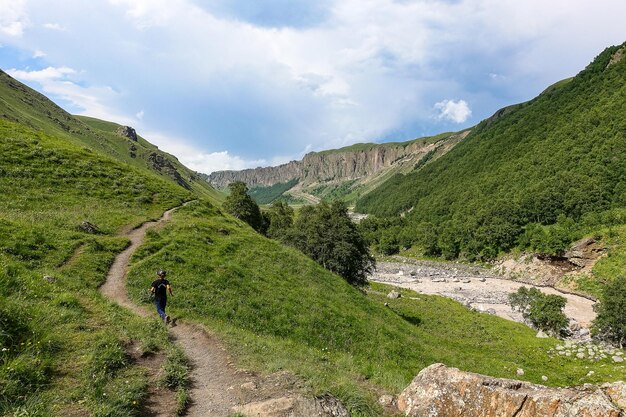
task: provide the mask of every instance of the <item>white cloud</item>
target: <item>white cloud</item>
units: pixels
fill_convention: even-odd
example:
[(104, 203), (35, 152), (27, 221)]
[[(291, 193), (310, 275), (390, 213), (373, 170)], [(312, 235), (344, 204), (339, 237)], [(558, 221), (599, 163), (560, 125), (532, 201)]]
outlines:
[(50, 30), (59, 31), (64, 31), (67, 29), (61, 25), (57, 23), (46, 23), (42, 25), (44, 26), (43, 27)]
[(444, 120), (450, 121), (456, 123), (463, 123), (471, 116), (472, 112), (467, 102), (463, 100), (453, 101), (455, 100), (444, 100), (435, 104), (434, 108), (439, 111), (438, 118)]
[(169, 135), (157, 132), (147, 132), (143, 137), (163, 150), (176, 156), (180, 162), (192, 170), (203, 173), (209, 174), (215, 171), (228, 170), (240, 170), (248, 168), (254, 168), (268, 165), (268, 161), (263, 159), (255, 160), (246, 160), (227, 151), (207, 152), (200, 149), (192, 145), (186, 140)]
[(36, 50), (35, 50), (33, 54), (33, 58), (41, 58), (46, 56), (46, 53), (38, 49)]
[(22, 37), (25, 28), (28, 24), (28, 19), (25, 10), (25, 4), (24, 0), (0, 0), (0, 33), (12, 37)]
[(33, 71), (26, 70), (10, 69), (6, 72), (13, 77), (23, 81), (33, 81), (41, 83), (45, 83), (64, 78), (68, 75), (77, 73), (74, 69), (67, 67), (48, 67), (41, 70), (31, 70)]
[[(45, 80), (44, 92), (54, 91), (85, 113), (121, 122), (120, 115), (133, 124), (152, 123), (151, 130), (174, 132), (175, 128), (199, 146), (193, 152), (203, 154), (201, 149), (227, 149), (231, 152), (204, 152), (208, 159), (222, 166), (246, 166), (253, 162), (235, 156), (259, 154), (271, 164), (276, 154), (294, 154), (308, 143), (315, 150), (399, 135), (432, 134), (440, 125), (436, 119), (462, 123), (488, 115), (504, 104), (528, 99), (558, 79), (575, 74), (604, 47), (624, 40), (623, 18), (626, 8), (624, 0), (585, 2), (531, 0), (516, 2), (493, 0), (331, 0), (327, 19), (316, 26), (272, 28), (238, 20), (236, 13), (226, 16), (211, 12), (209, 0), (66, 0), (59, 2), (28, 0), (28, 17), (22, 0), (0, 0), (0, 27), (19, 35), (30, 21), (34, 22), (20, 39), (0, 37), (2, 43), (28, 51), (43, 50), (50, 65), (82, 68), (86, 71)], [(44, 29), (64, 30), (63, 23), (76, 35), (61, 41)], [(433, 104), (445, 97), (462, 97), (466, 100), (443, 100), (434, 106), (438, 117), (433, 117)]]
[(107, 86), (98, 86), (84, 87), (72, 81), (69, 77), (77, 73), (74, 69), (67, 67), (48, 67), (41, 70), (26, 70), (8, 69), (6, 73), (19, 80), (25, 82), (35, 82), (39, 84), (44, 92), (59, 98), (67, 102), (75, 109), (77, 114), (87, 115), (124, 124), (130, 124), (133, 119), (119, 113), (106, 103), (115, 99), (118, 94), (111, 88)]

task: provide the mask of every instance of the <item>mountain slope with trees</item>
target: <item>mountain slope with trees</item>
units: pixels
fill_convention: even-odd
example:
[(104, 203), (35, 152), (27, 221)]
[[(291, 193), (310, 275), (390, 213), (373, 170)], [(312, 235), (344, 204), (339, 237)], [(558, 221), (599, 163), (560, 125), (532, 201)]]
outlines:
[[(556, 84), (531, 101), (504, 109), (475, 127), (467, 138), (445, 155), (422, 169), (405, 175), (397, 175), (357, 202), (356, 210), (382, 217), (394, 217), (405, 213), (401, 229), (412, 231), (408, 244), (423, 247), (428, 255), (442, 255), (448, 258), (491, 259), (499, 253), (518, 247), (557, 256), (574, 240), (601, 228), (625, 223), (626, 181), (626, 60), (620, 58), (626, 45), (609, 47), (573, 79)], [(371, 220), (368, 228), (380, 231), (376, 239), (380, 239), (386, 228)], [(385, 238), (398, 240), (398, 235)]]

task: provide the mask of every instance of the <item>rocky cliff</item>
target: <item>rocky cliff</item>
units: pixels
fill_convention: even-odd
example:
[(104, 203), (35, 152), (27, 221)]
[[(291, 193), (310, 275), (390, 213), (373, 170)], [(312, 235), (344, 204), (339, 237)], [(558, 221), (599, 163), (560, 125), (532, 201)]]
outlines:
[(623, 411), (619, 407), (624, 406), (624, 383), (620, 382), (599, 387), (590, 385), (570, 388), (551, 388), (515, 380), (494, 378), (449, 368), (442, 364), (434, 364), (422, 370), (409, 386), (401, 394), (398, 399), (398, 408), (407, 416), (413, 417), (430, 416), (464, 417), (485, 416), (520, 417), (623, 417)]
[(239, 171), (218, 171), (209, 175), (208, 180), (214, 187), (223, 188), (233, 181), (244, 181), (249, 187), (270, 186), (279, 183), (286, 183), (295, 178), (299, 179), (302, 186), (333, 181), (357, 180), (386, 170), (396, 165), (409, 162), (412, 166), (431, 151), (446, 148), (446, 144), (455, 143), (466, 135), (466, 131), (462, 133), (432, 138), (419, 139), (407, 142), (382, 144), (359, 144), (337, 150), (308, 153), (301, 161), (293, 161), (279, 166), (250, 169)]

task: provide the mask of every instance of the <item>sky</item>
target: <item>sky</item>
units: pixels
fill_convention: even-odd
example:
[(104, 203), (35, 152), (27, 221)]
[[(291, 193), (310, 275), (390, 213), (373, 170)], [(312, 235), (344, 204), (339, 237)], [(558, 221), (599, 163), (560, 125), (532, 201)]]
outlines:
[(178, 157), (187, 166), (200, 172), (274, 165), (301, 158), (307, 152), (341, 147), (360, 142), (402, 141), (473, 126), (502, 107), (531, 99), (558, 80), (575, 75), (606, 47), (626, 42), (626, 2), (622, 0), (135, 0), (0, 0), (0, 68), (42, 93), (73, 114), (87, 115), (134, 127), (146, 139)]

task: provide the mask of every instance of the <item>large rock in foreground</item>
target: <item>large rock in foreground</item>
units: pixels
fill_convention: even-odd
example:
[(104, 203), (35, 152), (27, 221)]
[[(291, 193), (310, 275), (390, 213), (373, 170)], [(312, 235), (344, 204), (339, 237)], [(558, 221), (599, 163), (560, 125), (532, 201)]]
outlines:
[(501, 379), (461, 371), (455, 368), (449, 368), (442, 364), (434, 364), (424, 369), (400, 395), (398, 401), (399, 410), (412, 417), (433, 416), (460, 417), (586, 417), (622, 417), (622, 413), (598, 387), (550, 388), (515, 380)]

